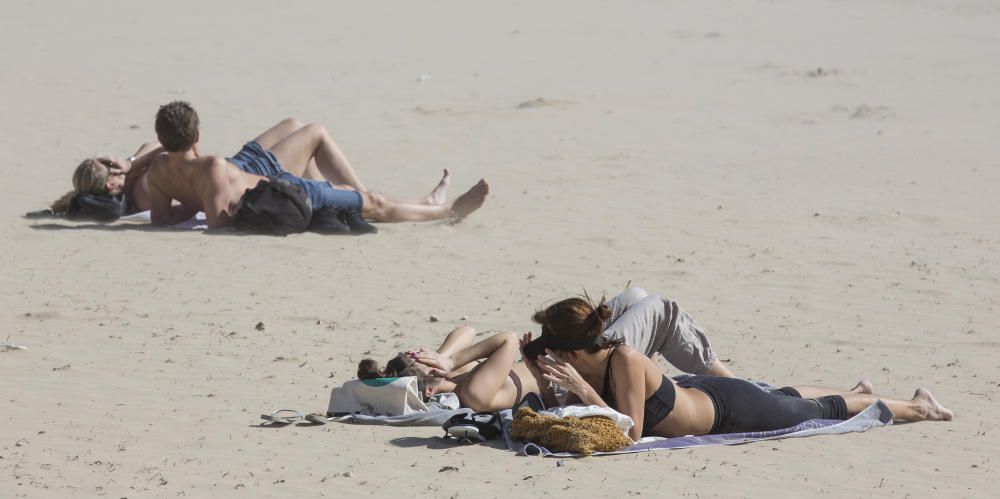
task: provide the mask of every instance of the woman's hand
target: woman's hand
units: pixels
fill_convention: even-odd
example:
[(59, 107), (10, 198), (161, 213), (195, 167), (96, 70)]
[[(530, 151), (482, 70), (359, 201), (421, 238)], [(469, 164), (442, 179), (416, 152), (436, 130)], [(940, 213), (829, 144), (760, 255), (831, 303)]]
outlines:
[(97, 161), (107, 167), (112, 175), (120, 175), (127, 174), (131, 169), (131, 162), (116, 157), (102, 156), (97, 158)]
[(407, 355), (417, 363), (428, 368), (426, 375), (437, 377), (445, 377), (455, 368), (454, 363), (450, 356), (431, 351), (421, 348), (420, 350), (407, 352)]
[(525, 349), (528, 343), (532, 341), (532, 332), (526, 332), (519, 341), (519, 349), (521, 356), (523, 362), (539, 385), (539, 387), (543, 389), (549, 386), (549, 381), (545, 379), (541, 368), (540, 359), (538, 358), (530, 359), (525, 354)]
[(578, 372), (573, 366), (562, 360), (556, 352), (546, 349), (546, 353), (551, 359), (547, 357), (540, 357), (540, 362), (543, 373), (544, 379), (550, 382), (558, 384), (570, 392), (578, 396), (583, 402), (592, 403), (596, 394), (591, 386)]

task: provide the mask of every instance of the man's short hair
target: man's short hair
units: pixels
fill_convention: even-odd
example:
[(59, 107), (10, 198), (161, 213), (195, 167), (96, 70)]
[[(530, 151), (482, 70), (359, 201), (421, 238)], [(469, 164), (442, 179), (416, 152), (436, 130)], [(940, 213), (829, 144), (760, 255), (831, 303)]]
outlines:
[(198, 140), (199, 136), (199, 119), (196, 111), (188, 102), (180, 101), (174, 101), (160, 107), (155, 119), (155, 130), (159, 141), (167, 152), (179, 152), (191, 149)]

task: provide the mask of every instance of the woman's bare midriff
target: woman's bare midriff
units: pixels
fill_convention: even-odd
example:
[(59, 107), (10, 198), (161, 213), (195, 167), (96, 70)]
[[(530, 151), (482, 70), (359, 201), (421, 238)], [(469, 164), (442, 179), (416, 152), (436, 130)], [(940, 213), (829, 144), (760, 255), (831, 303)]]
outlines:
[(677, 437), (689, 435), (705, 435), (711, 431), (715, 416), (715, 408), (710, 398), (702, 391), (692, 388), (683, 388), (675, 385), (675, 401), (673, 410), (653, 428), (653, 433), (659, 436), (670, 437)]

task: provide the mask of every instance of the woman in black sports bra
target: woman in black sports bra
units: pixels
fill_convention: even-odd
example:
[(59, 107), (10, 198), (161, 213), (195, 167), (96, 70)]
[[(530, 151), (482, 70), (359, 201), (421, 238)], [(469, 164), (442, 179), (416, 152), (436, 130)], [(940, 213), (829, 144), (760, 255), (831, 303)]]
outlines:
[(523, 352), (544, 398), (555, 383), (572, 393), (566, 404), (579, 403), (611, 407), (631, 417), (636, 423), (628, 435), (636, 441), (642, 436), (676, 436), (773, 430), (790, 427), (809, 419), (848, 419), (879, 399), (888, 406), (898, 421), (952, 420), (953, 413), (938, 403), (930, 392), (920, 387), (911, 400), (888, 399), (864, 393), (852, 393), (808, 399), (801, 398), (793, 388), (785, 388), (777, 393), (767, 393), (743, 379), (706, 376), (691, 376), (675, 381), (665, 376), (651, 359), (617, 340), (609, 340), (600, 334), (611, 312), (603, 300), (596, 306), (588, 299), (570, 297), (534, 314), (533, 320), (541, 325), (541, 336), (531, 342), (531, 333), (525, 334)]

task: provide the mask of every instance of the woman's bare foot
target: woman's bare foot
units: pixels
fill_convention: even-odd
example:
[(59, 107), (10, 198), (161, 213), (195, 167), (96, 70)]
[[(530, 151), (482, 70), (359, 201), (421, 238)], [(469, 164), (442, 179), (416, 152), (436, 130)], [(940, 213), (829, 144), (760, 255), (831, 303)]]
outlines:
[(851, 393), (870, 394), (874, 395), (875, 391), (872, 382), (866, 379), (862, 379), (864, 380), (859, 381), (855, 387), (850, 390)]
[(450, 221), (454, 224), (459, 222), (473, 212), (481, 207), (490, 191), (490, 185), (483, 179), (482, 179), (466, 192), (457, 198), (452, 204)]
[(912, 401), (919, 404), (926, 413), (924, 420), (933, 421), (950, 421), (954, 418), (954, 413), (940, 404), (936, 399), (931, 392), (923, 388), (918, 388), (915, 393)]
[(447, 198), (447, 190), (450, 183), (450, 173), (448, 169), (444, 169), (442, 178), (435, 188), (424, 198), (422, 200), (422, 204), (433, 205), (443, 205)]

